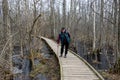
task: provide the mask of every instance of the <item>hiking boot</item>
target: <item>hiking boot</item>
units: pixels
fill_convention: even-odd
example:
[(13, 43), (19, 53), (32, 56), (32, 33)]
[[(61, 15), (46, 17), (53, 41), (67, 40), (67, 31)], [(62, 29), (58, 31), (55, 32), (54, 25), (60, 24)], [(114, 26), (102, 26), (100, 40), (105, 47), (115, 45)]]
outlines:
[(61, 57), (62, 57), (62, 55), (58, 56)]
[(66, 54), (64, 57), (65, 58), (67, 58)]

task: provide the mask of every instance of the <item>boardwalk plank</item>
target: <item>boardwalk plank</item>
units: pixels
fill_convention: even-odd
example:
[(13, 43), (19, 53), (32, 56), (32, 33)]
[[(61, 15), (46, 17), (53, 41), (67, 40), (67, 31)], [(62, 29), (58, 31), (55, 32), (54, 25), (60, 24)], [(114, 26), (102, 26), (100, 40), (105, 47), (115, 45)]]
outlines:
[(53, 41), (49, 39), (42, 37), (47, 43), (55, 53), (57, 56), (60, 62), (60, 63), (62, 70), (61, 68), (62, 72), (61, 70), (62, 74), (61, 72), (62, 76), (61, 74), (61, 80), (100, 80), (98, 76), (88, 67), (85, 63), (76, 56), (69, 51), (67, 57), (68, 58), (59, 57), (60, 53), (59, 55), (60, 51), (60, 46), (58, 50), (57, 45), (54, 41)]

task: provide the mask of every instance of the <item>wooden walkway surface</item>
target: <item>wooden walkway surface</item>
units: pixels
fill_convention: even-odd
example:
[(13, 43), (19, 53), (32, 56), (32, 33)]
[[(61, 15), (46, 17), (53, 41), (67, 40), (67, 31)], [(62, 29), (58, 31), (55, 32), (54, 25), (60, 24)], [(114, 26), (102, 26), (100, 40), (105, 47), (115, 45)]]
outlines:
[(60, 45), (58, 50), (57, 45), (54, 41), (53, 41), (47, 38), (42, 37), (43, 40), (46, 41), (46, 42), (55, 53), (57, 56), (59, 60), (61, 71), (61, 80), (104, 80), (102, 76), (96, 71), (92, 69), (89, 67), (88, 68), (89, 63), (88, 65), (82, 60), (77, 56), (72, 53), (73, 52), (68, 51), (68, 53), (67, 58), (61, 57), (59, 57), (60, 53), (59, 55), (60, 51)]

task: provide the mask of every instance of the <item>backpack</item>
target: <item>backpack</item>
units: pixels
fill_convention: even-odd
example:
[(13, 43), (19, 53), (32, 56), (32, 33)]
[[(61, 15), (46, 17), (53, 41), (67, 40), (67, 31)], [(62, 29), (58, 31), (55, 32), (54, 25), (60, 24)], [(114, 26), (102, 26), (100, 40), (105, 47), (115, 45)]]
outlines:
[(66, 33), (61, 33), (60, 35), (61, 43), (64, 43), (64, 39), (68, 42), (66, 43), (70, 43), (70, 37), (68, 32), (64, 32)]
[(65, 33), (65, 35), (64, 35), (66, 39), (67, 42), (70, 43), (70, 38), (69, 33)]

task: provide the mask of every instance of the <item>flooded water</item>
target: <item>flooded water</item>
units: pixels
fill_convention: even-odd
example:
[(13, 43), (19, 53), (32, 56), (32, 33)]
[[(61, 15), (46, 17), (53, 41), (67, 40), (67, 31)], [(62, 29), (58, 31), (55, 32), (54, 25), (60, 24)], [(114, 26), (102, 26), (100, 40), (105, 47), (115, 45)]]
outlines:
[(114, 67), (111, 65), (113, 65), (115, 60), (114, 59), (115, 56), (113, 55), (112, 51), (109, 50), (107, 53), (105, 49), (104, 49), (100, 52), (101, 53), (97, 55), (97, 57), (98, 63), (94, 63), (93, 61), (95, 60), (95, 55), (89, 54), (89, 51), (87, 50), (88, 48), (88, 46), (84, 44), (82, 43), (84, 42), (78, 42), (77, 45), (78, 43), (77, 47), (78, 47), (77, 51), (79, 55), (89, 62), (96, 70), (107, 70), (112, 67)]
[[(20, 55), (20, 47), (17, 46), (14, 51), (15, 52), (13, 56), (13, 66), (14, 66), (13, 70), (14, 76), (13, 75), (13, 80), (60, 80), (60, 70), (59, 65), (56, 58), (54, 54), (44, 42), (43, 41), (41, 46), (43, 47), (39, 50), (39, 52), (45, 60), (45, 61), (44, 65), (46, 70), (41, 70), (41, 72), (37, 74), (33, 77), (30, 77), (30, 74), (32, 70), (32, 62), (29, 58), (25, 57), (23, 59)], [(42, 59), (36, 59), (38, 58), (34, 59), (34, 62), (35, 66), (39, 66), (37, 65), (42, 64)], [(24, 51), (25, 55), (26, 54), (30, 54), (29, 53), (25, 53), (26, 52), (30, 52), (28, 51)], [(42, 71), (46, 71), (47, 72), (42, 72)]]

